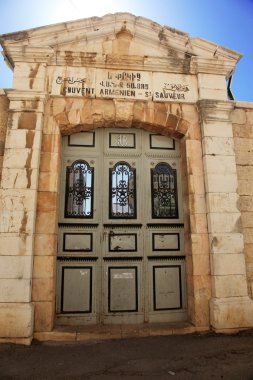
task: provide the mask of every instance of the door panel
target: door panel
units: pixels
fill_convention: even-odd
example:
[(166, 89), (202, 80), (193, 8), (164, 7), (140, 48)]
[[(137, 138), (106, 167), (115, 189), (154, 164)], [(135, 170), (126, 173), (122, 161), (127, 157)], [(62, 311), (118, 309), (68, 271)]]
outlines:
[(63, 138), (63, 148), (59, 219), (57, 302), (57, 321), (61, 324), (104, 323), (136, 323), (184, 320), (187, 318), (185, 288), (183, 212), (181, 194), (179, 143), (170, 138), (134, 129), (100, 129), (92, 132), (84, 132)]

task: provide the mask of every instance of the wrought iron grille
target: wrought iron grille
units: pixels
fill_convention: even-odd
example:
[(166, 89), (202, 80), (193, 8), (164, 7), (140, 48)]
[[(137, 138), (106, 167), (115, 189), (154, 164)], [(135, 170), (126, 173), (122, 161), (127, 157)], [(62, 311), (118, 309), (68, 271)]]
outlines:
[(131, 167), (128, 163), (124, 162), (118, 162), (114, 167), (109, 169), (110, 181), (109, 201), (110, 203), (110, 218), (136, 218), (136, 173), (135, 169)]
[(171, 168), (169, 164), (163, 162), (158, 164), (157, 164), (155, 168), (151, 170), (151, 178), (152, 200), (152, 218), (178, 218), (178, 210), (177, 191), (177, 187), (176, 170)]
[(66, 187), (65, 210), (65, 218), (93, 218), (93, 192), (94, 172), (94, 168), (90, 167), (88, 163), (81, 160), (77, 160), (70, 166), (66, 167)]

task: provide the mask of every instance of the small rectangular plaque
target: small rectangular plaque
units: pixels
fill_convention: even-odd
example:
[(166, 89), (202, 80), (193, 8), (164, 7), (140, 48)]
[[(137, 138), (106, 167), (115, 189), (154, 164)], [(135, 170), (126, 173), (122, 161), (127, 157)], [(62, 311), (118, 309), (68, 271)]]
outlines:
[(93, 239), (92, 233), (64, 233), (63, 236), (63, 250), (64, 252), (68, 252), (72, 251), (79, 252), (83, 251), (88, 252), (92, 251), (92, 243)]
[(109, 235), (109, 250), (110, 252), (114, 251), (119, 252), (127, 252), (131, 251), (132, 252), (136, 252), (137, 250), (137, 235), (135, 234), (112, 234), (114, 235)]
[(179, 251), (180, 249), (180, 237), (179, 233), (163, 233), (157, 234), (159, 233), (153, 233), (152, 236), (152, 247), (153, 251)]
[(150, 137), (150, 149), (160, 149), (171, 150), (175, 150), (175, 140), (171, 139), (171, 138), (159, 135), (153, 134), (151, 134)]
[(80, 146), (87, 147), (94, 147), (95, 145), (95, 133), (93, 132), (82, 132), (80, 133), (73, 134), (69, 136), (68, 137), (68, 146), (74, 146), (76, 147)]

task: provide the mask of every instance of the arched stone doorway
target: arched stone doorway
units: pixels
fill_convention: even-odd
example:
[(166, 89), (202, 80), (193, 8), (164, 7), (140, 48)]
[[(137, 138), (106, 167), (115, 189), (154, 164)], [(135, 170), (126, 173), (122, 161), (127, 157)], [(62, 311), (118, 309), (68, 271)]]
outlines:
[[(51, 242), (52, 250), (52, 256), (48, 258), (52, 265), (50, 284), (51, 288), (51, 301), (40, 302), (38, 298), (40, 291), (34, 287), (34, 294), (36, 295), (35, 324), (37, 332), (50, 331), (54, 327), (55, 303), (55, 288), (56, 258), (57, 254), (56, 247), (56, 241), (58, 217), (58, 208), (59, 168), (61, 156), (61, 135), (72, 135), (76, 133), (92, 131), (102, 127), (106, 127), (113, 131), (113, 127), (129, 133), (129, 130), (146, 130), (152, 133), (177, 138), (178, 143), (181, 147), (181, 153), (180, 168), (181, 172), (184, 215), (183, 221), (184, 225), (184, 240), (186, 260), (186, 271), (187, 293), (186, 297), (188, 306), (187, 319), (200, 326), (208, 326), (208, 303), (210, 295), (210, 286), (208, 251), (206, 247), (207, 243), (206, 224), (205, 215), (203, 211), (204, 196), (203, 175), (201, 179), (201, 145), (196, 113), (194, 117), (194, 108), (190, 106), (159, 104), (160, 103), (128, 102), (108, 100), (107, 101), (51, 98), (46, 106), (47, 112), (44, 127), (44, 138), (45, 144), (42, 144), (42, 162), (39, 187), (42, 191), (38, 193), (37, 228), (36, 240), (46, 239)], [(50, 215), (55, 219), (49, 223), (48, 234), (40, 233), (40, 220), (45, 221), (46, 214), (41, 210), (43, 195), (43, 190), (49, 187), (54, 204)], [(199, 255), (199, 247), (202, 246), (204, 255), (195, 256), (195, 262), (202, 259), (202, 274), (194, 273), (192, 249), (192, 242)], [(192, 123), (182, 118), (183, 114), (191, 115)], [(41, 260), (41, 247), (35, 255), (35, 260)], [(198, 158), (200, 162), (197, 167), (191, 163)], [(52, 141), (49, 147), (46, 142)], [(51, 152), (43, 151), (44, 147)], [(200, 227), (199, 221), (203, 221)], [(199, 200), (202, 200), (201, 207)]]

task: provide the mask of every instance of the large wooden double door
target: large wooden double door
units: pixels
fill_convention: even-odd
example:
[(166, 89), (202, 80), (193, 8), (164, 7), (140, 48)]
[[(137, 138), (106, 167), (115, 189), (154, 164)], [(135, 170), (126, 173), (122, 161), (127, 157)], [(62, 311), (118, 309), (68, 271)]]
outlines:
[(57, 321), (62, 324), (105, 323), (134, 323), (176, 321), (186, 320), (184, 235), (180, 175), (180, 154), (178, 142), (168, 137), (135, 129), (101, 129), (78, 133), (63, 138), (61, 182), (60, 194), (57, 287)]

